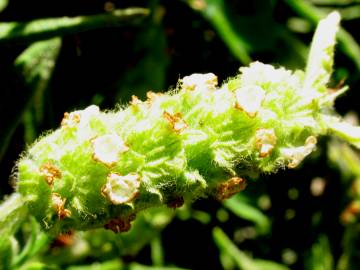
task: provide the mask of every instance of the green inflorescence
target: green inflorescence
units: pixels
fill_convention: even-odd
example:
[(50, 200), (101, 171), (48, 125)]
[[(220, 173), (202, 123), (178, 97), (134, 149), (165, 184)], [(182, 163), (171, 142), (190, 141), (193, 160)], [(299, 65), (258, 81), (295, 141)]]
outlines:
[(320, 23), (315, 34), (308, 65), (305, 71), (291, 71), (256, 62), (242, 68), (237, 76), (229, 79), (221, 86), (217, 88), (217, 77), (213, 74), (193, 74), (180, 80), (175, 91), (165, 94), (147, 92), (148, 99), (143, 102), (134, 96), (129, 106), (117, 111), (101, 112), (98, 107), (93, 105), (85, 109), (65, 114), (59, 129), (41, 138), (31, 146), (17, 164), (18, 174), (17, 190), (25, 197), (30, 211), (42, 224), (45, 228), (55, 233), (72, 229), (84, 230), (104, 226), (115, 231), (127, 231), (137, 212), (151, 207), (165, 205), (172, 208), (181, 206), (184, 201), (192, 201), (200, 197), (211, 195), (220, 200), (226, 199), (244, 188), (247, 176), (262, 173), (272, 173), (281, 168), (294, 168), (316, 148), (317, 136), (333, 131), (346, 135), (348, 127), (337, 118), (332, 107), (335, 98), (347, 89), (342, 89), (335, 92), (328, 91), (326, 85), (331, 75), (336, 32), (340, 18), (337, 13), (332, 13)]

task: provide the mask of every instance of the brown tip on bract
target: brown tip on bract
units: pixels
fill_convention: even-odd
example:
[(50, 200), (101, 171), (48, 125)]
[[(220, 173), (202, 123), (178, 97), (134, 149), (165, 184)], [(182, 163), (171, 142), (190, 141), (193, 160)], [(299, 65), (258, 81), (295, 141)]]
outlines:
[(163, 116), (169, 123), (174, 131), (177, 133), (180, 133), (189, 126), (188, 125), (183, 119), (182, 120), (181, 113), (171, 114), (166, 111), (164, 111)]
[(65, 111), (64, 116), (61, 122), (61, 127), (67, 127), (71, 128), (75, 127), (80, 123), (81, 115), (79, 112), (74, 112), (70, 113), (66, 112)]
[(218, 85), (218, 80), (217, 76), (212, 73), (202, 74), (196, 74), (198, 73), (187, 76), (186, 76), (181, 80), (183, 89), (191, 91), (201, 89), (207, 89), (212, 90), (216, 89), (217, 83)]
[(101, 190), (102, 195), (104, 196), (114, 204), (117, 205), (132, 202), (139, 194), (140, 180), (140, 176), (135, 173), (128, 174), (124, 176), (116, 173), (110, 173), (107, 177), (107, 181), (105, 185)]
[(146, 94), (147, 98), (148, 98), (146, 102), (150, 104), (151, 104), (157, 99), (162, 96), (163, 96), (163, 93), (158, 92), (156, 93), (152, 91), (148, 91)]
[(246, 188), (246, 180), (242, 178), (238, 177), (233, 177), (228, 180), (218, 185), (215, 192), (215, 198), (220, 201), (222, 201), (231, 197)]
[(70, 217), (71, 215), (71, 211), (67, 209), (65, 209), (66, 198), (62, 198), (60, 194), (56, 193), (52, 193), (51, 196), (52, 203), (53, 207), (56, 211), (59, 219), (61, 220), (67, 217)]
[(315, 136), (310, 136), (306, 139), (305, 144), (305, 145), (294, 149), (292, 153), (290, 153), (290, 161), (287, 166), (292, 169), (297, 167), (304, 159), (307, 155), (308, 155), (316, 148), (317, 140)]
[(167, 207), (174, 209), (178, 208), (182, 206), (183, 206), (184, 202), (184, 198), (181, 196), (178, 196), (168, 199), (166, 203)]
[(50, 247), (53, 248), (63, 248), (69, 246), (71, 246), (74, 242), (75, 238), (75, 234), (74, 231), (68, 231), (57, 236), (51, 244)]
[(256, 147), (259, 151), (259, 156), (262, 157), (266, 157), (270, 155), (276, 144), (277, 138), (274, 129), (267, 129), (261, 128), (256, 131), (255, 138), (255, 143)]
[(42, 165), (41, 166), (39, 170), (41, 175), (45, 178), (45, 180), (49, 186), (52, 186), (54, 182), (55, 178), (56, 178), (60, 179), (62, 175), (60, 170), (56, 167), (54, 165), (50, 160)]
[(94, 151), (92, 156), (94, 160), (102, 163), (109, 167), (114, 166), (119, 160), (119, 155), (128, 151), (129, 147), (125, 143), (117, 134), (109, 134), (98, 137), (91, 140)]
[(142, 102), (136, 95), (132, 95), (131, 98), (132, 98), (130, 102), (130, 103), (132, 106), (136, 106), (140, 104), (142, 104)]
[(116, 233), (125, 232), (129, 231), (131, 228), (131, 223), (134, 219), (135, 221), (136, 215), (134, 214), (132, 214), (127, 217), (123, 218), (111, 219), (108, 223), (104, 225), (104, 228), (107, 229), (111, 230)]

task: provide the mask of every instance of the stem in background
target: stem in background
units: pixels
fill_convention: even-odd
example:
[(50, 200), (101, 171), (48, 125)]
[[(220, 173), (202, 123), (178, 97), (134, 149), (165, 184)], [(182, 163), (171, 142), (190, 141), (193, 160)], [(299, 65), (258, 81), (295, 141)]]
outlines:
[(220, 36), (227, 45), (231, 52), (240, 62), (244, 64), (248, 64), (251, 62), (251, 58), (249, 55), (249, 45), (235, 30), (231, 23), (228, 19), (225, 14), (225, 9), (223, 1), (217, 1), (209, 0), (199, 1), (203, 4), (199, 5), (197, 1), (188, 0), (187, 2), (189, 6), (196, 10), (200, 11), (203, 16), (212, 24)]
[[(346, 55), (355, 63), (356, 67), (360, 70), (360, 49), (357, 43), (351, 35), (344, 29), (340, 28), (339, 32), (338, 32), (339, 46), (342, 51)], [(323, 18), (326, 14), (309, 3), (309, 2), (301, 0), (285, 0), (291, 8), (300, 15), (304, 17), (308, 20), (315, 25)]]
[(106, 27), (114, 27), (121, 26), (127, 23), (131, 22), (135, 23), (149, 14), (149, 10), (142, 8), (126, 8), (128, 9), (116, 10), (112, 12), (95, 15), (85, 16), (53, 18), (40, 19), (27, 22), (8, 22), (0, 23), (0, 43), (11, 42), (31, 42), (37, 40), (42, 40), (51, 38), (57, 36), (61, 36), (74, 33), (83, 32), (88, 30)]
[(12, 89), (8, 89), (9, 94), (16, 99), (16, 108), (14, 104), (6, 99), (1, 103), (2, 107), (2, 113), (7, 116), (7, 121), (4, 122), (1, 128), (0, 141), (0, 160), (3, 158), (13, 134), (21, 120), (23, 114), (32, 100), (36, 92), (44, 92), (48, 85), (51, 79), (57, 57), (61, 47), (61, 39), (55, 38), (49, 40), (37, 42), (28, 47), (23, 53), (19, 55), (15, 61), (14, 66), (18, 76), (18, 78), (25, 86), (25, 91), (20, 92), (15, 85)]

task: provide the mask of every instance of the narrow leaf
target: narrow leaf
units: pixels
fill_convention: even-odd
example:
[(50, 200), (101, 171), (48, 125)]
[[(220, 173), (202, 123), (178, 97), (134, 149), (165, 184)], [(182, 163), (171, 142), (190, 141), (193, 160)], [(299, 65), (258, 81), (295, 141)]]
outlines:
[(213, 237), (215, 242), (220, 250), (229, 254), (234, 260), (237, 266), (241, 270), (289, 270), (287, 267), (282, 265), (275, 262), (265, 260), (255, 259), (248, 255), (244, 252), (238, 249), (237, 247), (227, 236), (220, 228), (216, 227), (213, 230)]
[(270, 221), (269, 218), (258, 209), (246, 202), (242, 199), (240, 194), (238, 194), (238, 195), (225, 201), (224, 201), (223, 205), (237, 216), (241, 218), (249, 221), (254, 222), (260, 234), (265, 234), (270, 231), (271, 227)]
[(23, 92), (19, 92), (18, 89), (10, 91), (15, 101), (16, 98), (16, 106), (15, 108), (12, 102), (4, 102), (2, 109), (2, 113), (7, 116), (7, 120), (1, 128), (2, 131), (0, 135), (0, 160), (1, 160), (6, 151), (8, 145), (12, 135), (19, 123), (24, 113), (36, 92), (42, 91), (47, 87), (50, 80), (61, 45), (61, 41), (58, 37), (53, 39), (39, 42), (33, 44), (26, 49), (23, 53), (19, 55), (14, 64), (15, 69), (18, 75), (18, 79), (24, 84)]
[(13, 41), (22, 42), (31, 42), (31, 41), (47, 39), (57, 36), (61, 36), (67, 34), (77, 33), (99, 28), (121, 26), (127, 23), (137, 22), (144, 17), (148, 15), (149, 11), (143, 8), (127, 8), (129, 9), (117, 10), (112, 12), (95, 15), (72, 17), (50, 18), (34, 20), (29, 22), (12, 22), (0, 23), (0, 43)]

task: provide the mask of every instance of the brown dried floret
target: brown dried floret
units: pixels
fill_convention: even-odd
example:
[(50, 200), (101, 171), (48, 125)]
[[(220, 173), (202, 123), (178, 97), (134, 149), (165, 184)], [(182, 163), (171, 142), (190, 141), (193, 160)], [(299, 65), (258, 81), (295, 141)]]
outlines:
[(131, 98), (132, 98), (130, 102), (131, 105), (136, 106), (140, 104), (142, 104), (142, 102), (136, 95), (132, 95)]
[(170, 124), (173, 130), (177, 133), (181, 133), (182, 131), (188, 127), (188, 125), (182, 118), (181, 113), (179, 113), (171, 114), (166, 111), (164, 111), (163, 116)]
[(291, 150), (286, 153), (290, 161), (287, 166), (289, 167), (287, 168), (294, 168), (298, 166), (304, 158), (312, 152), (316, 147), (317, 140), (315, 136), (309, 136), (306, 140), (304, 146), (298, 147)]
[(50, 161), (49, 161), (40, 166), (40, 175), (44, 176), (45, 180), (49, 186), (52, 186), (54, 182), (55, 178), (56, 178), (60, 179), (62, 175), (60, 170)]
[(74, 243), (75, 234), (74, 231), (69, 231), (64, 233), (63, 233), (57, 236), (51, 244), (51, 248), (61, 248), (65, 247), (70, 246)]
[(65, 209), (66, 198), (62, 198), (60, 194), (56, 193), (52, 193), (51, 196), (52, 203), (53, 207), (56, 211), (59, 219), (61, 220), (67, 217), (70, 217), (71, 215), (71, 211), (67, 209)]
[(187, 76), (186, 76), (181, 80), (183, 89), (191, 91), (199, 89), (208, 89), (212, 90), (216, 89), (217, 83), (218, 85), (218, 80), (217, 76), (212, 73), (202, 74), (196, 74), (198, 73)]
[(177, 196), (175, 197), (169, 198), (166, 203), (166, 205), (170, 208), (175, 209), (180, 207), (183, 206), (184, 202), (184, 198), (181, 196)]
[(70, 113), (66, 112), (65, 111), (64, 116), (61, 122), (61, 126), (64, 127), (75, 127), (80, 123), (81, 115), (79, 112), (74, 112)]
[(243, 178), (237, 177), (233, 177), (228, 180), (218, 185), (215, 192), (215, 198), (220, 201), (222, 201), (231, 197), (237, 193), (245, 189), (246, 187), (246, 180)]
[(259, 156), (262, 157), (266, 157), (270, 155), (276, 144), (277, 140), (274, 129), (267, 129), (261, 128), (256, 131), (255, 137), (255, 141), (256, 147), (259, 151)]
[(148, 98), (146, 102), (150, 104), (151, 104), (158, 98), (164, 95), (163, 94), (163, 93), (158, 92), (156, 93), (152, 91), (148, 91), (146, 94), (147, 98)]
[(350, 203), (342, 213), (340, 218), (341, 220), (344, 224), (348, 224), (357, 220), (355, 219), (359, 216), (360, 212), (360, 201), (354, 201)]
[(105, 229), (107, 229), (111, 230), (116, 233), (125, 232), (129, 231), (131, 228), (131, 223), (134, 219), (135, 221), (136, 215), (134, 214), (132, 214), (127, 217), (122, 218), (112, 219), (106, 224), (104, 226)]

